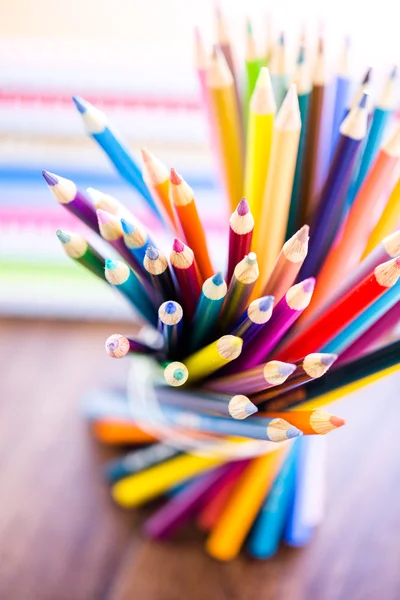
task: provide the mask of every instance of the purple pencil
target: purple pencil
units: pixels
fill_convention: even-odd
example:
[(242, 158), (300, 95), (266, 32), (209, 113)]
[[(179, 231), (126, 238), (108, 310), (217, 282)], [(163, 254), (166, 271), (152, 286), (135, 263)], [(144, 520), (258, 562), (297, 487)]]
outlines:
[(210, 489), (218, 483), (220, 479), (230, 471), (231, 465), (229, 464), (217, 468), (196, 480), (192, 482), (159, 509), (144, 525), (144, 531), (147, 536), (156, 539), (167, 539), (171, 537), (175, 531), (185, 523), (190, 517), (194, 513), (201, 507), (204, 500), (209, 497)]
[(344, 352), (339, 357), (338, 363), (342, 364), (353, 360), (363, 355), (372, 349), (376, 343), (390, 333), (394, 326), (398, 325), (400, 321), (400, 302), (398, 302), (376, 322)]
[(70, 180), (59, 176), (47, 171), (42, 171), (43, 176), (57, 202), (65, 207), (69, 211), (76, 216), (89, 227), (99, 235), (99, 226), (95, 208), (88, 198), (82, 192), (78, 190), (76, 184)]
[(162, 350), (163, 346), (163, 339), (160, 333), (152, 329), (153, 335), (153, 339), (151, 342), (149, 335), (148, 338), (149, 338), (147, 343), (135, 337), (127, 337), (120, 334), (114, 334), (108, 337), (105, 343), (106, 352), (113, 358), (121, 358), (125, 356), (129, 353), (144, 354), (153, 354)]
[(240, 370), (250, 369), (263, 363), (274, 349), (278, 343), (300, 315), (308, 306), (311, 300), (315, 285), (315, 278), (309, 278), (291, 287), (277, 305), (274, 310), (272, 317), (267, 326), (262, 329), (259, 335), (255, 336), (248, 346), (245, 355), (237, 359), (233, 368), (230, 366), (225, 369), (224, 373), (238, 372)]
[(236, 209), (231, 216), (229, 223), (229, 251), (228, 268), (226, 280), (230, 282), (236, 266), (250, 251), (254, 226), (254, 219), (250, 211), (249, 205), (246, 199), (242, 198)]
[(251, 369), (243, 371), (237, 374), (214, 379), (206, 383), (205, 387), (209, 390), (216, 392), (227, 394), (254, 394), (275, 386), (279, 386), (286, 381), (289, 376), (296, 370), (296, 365), (277, 361), (270, 361), (265, 364), (260, 365)]
[(246, 345), (250, 341), (271, 318), (274, 302), (274, 296), (265, 296), (252, 301), (232, 330), (231, 334), (242, 338)]
[(358, 106), (352, 109), (342, 124), (340, 130), (340, 137), (326, 180), (322, 189), (311, 228), (312, 234), (309, 243), (309, 251), (300, 271), (300, 278), (305, 278), (316, 275), (337, 233), (345, 213), (347, 193), (349, 188), (355, 164), (360, 152), (361, 144), (367, 133), (368, 112), (367, 103), (368, 96), (365, 92)]

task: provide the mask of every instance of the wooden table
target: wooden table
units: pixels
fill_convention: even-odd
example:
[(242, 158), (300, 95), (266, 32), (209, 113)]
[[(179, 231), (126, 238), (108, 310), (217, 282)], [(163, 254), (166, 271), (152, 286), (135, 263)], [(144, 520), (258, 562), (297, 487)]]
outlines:
[(350, 419), (346, 428), (329, 435), (329, 489), (327, 517), (309, 547), (303, 550), (282, 549), (276, 559), (263, 563), (242, 556), (230, 564), (218, 564), (204, 554), (201, 535), (190, 525), (171, 543), (159, 544), (143, 540), (139, 525), (146, 511), (124, 512), (113, 505), (100, 472), (101, 463), (111, 452), (98, 447), (92, 440), (79, 411), (81, 394), (93, 386), (113, 385), (124, 380), (127, 362), (108, 359), (103, 348), (105, 337), (116, 330), (114, 325), (67, 324), (39, 322), (5, 321), (0, 323), (1, 392), (0, 427), (0, 462), (1, 492), (0, 519), (0, 600), (368, 600), (398, 600), (400, 596), (400, 521), (399, 378), (393, 378), (360, 394), (362, 401), (353, 397), (340, 405), (336, 412)]

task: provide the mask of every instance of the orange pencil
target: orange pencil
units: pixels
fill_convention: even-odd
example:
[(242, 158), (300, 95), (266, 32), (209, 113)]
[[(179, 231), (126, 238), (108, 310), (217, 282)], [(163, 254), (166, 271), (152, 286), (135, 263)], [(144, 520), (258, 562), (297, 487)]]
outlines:
[(168, 223), (179, 236), (181, 231), (175, 211), (170, 198), (170, 182), (168, 168), (148, 150), (142, 147), (141, 151), (143, 162), (143, 179), (147, 186), (158, 208), (162, 208), (162, 214), (167, 215)]
[(277, 450), (253, 459), (252, 461), (238, 481), (227, 503), (223, 512), (214, 527), (206, 543), (206, 550), (213, 557), (222, 561), (233, 560), (238, 554), (269, 490), (274, 482), (291, 445), (284, 445)]
[(335, 429), (345, 425), (345, 420), (337, 416), (321, 410), (311, 410), (307, 411), (264, 412), (258, 414), (263, 417), (282, 418), (298, 428), (306, 435), (310, 435), (317, 434), (321, 435), (326, 434)]
[(209, 256), (205, 235), (197, 210), (193, 192), (189, 185), (180, 177), (174, 169), (171, 169), (170, 180), (171, 186), (170, 190), (171, 194), (171, 199), (175, 208), (180, 224), (188, 245), (194, 253), (199, 270), (204, 280), (212, 276), (214, 272)]
[(377, 215), (382, 211), (382, 196), (389, 181), (400, 162), (400, 127), (395, 132), (383, 146), (356, 196), (338, 241), (332, 247), (318, 275), (313, 300), (305, 316), (298, 321), (302, 326), (311, 320), (343, 281), (346, 276), (357, 266), (361, 258), (368, 238), (375, 223)]
[(134, 423), (127, 422), (126, 420), (114, 419), (106, 418), (108, 419), (100, 419), (91, 423), (91, 429), (94, 436), (97, 440), (104, 444), (111, 445), (120, 445), (143, 444), (157, 442), (156, 438), (142, 430)]

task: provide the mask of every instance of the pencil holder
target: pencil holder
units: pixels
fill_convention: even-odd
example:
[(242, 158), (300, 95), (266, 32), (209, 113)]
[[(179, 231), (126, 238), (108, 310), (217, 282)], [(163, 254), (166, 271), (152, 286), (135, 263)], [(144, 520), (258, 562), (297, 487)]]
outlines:
[[(398, 220), (399, 182), (385, 195), (400, 166), (400, 126), (387, 137), (384, 128), (392, 121), (396, 68), (389, 75), (380, 104), (370, 115), (367, 85), (372, 75), (369, 68), (348, 110), (349, 78), (336, 87), (328, 85), (323, 37), (318, 40), (313, 79), (308, 70), (308, 47), (302, 38), (291, 84), (285, 71), (286, 38), (282, 33), (271, 53), (270, 71), (254, 56), (251, 26), (247, 31), (248, 42), (246, 98), (241, 102), (226, 26), (217, 14), (220, 42), (209, 56), (196, 32), (196, 68), (210, 126), (212, 146), (226, 202), (227, 264), (219, 271), (213, 264), (221, 248), (212, 248), (198, 211), (194, 190), (174, 168), (169, 169), (146, 148), (140, 166), (101, 111), (79, 96), (73, 99), (88, 132), (147, 207), (149, 228), (126, 206), (106, 193), (88, 188), (88, 196), (71, 181), (44, 170), (43, 175), (55, 199), (110, 245), (111, 256), (103, 256), (83, 235), (59, 230), (56, 235), (69, 256), (123, 296), (147, 325), (135, 336), (113, 334), (106, 341), (106, 353), (115, 358), (132, 357), (127, 393), (98, 392), (86, 406), (95, 436), (105, 443), (137, 446), (104, 468), (114, 500), (122, 507), (134, 508), (158, 497), (164, 502), (145, 525), (146, 534), (158, 539), (170, 537), (190, 517), (207, 533), (206, 550), (214, 559), (233, 560), (243, 548), (256, 558), (268, 558), (276, 552), (281, 540), (296, 547), (306, 544), (323, 515), (325, 435), (344, 425), (343, 419), (326, 411), (324, 406), (399, 368), (399, 340), (384, 346), (381, 341), (400, 319), (400, 232), (394, 230)], [(161, 231), (170, 236), (165, 254)]]

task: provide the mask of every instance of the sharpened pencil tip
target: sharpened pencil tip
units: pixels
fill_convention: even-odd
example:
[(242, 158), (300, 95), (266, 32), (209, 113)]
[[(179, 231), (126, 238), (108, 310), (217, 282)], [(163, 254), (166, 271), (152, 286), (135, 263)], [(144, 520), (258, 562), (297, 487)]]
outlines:
[(49, 186), (54, 186), (58, 184), (60, 182), (59, 181), (56, 175), (48, 171), (44, 170), (43, 169), (42, 174), (45, 180)]
[(327, 354), (321, 354), (321, 356), (320, 360), (323, 365), (329, 368), (330, 367), (332, 366), (337, 359), (338, 357), (338, 355), (333, 353), (331, 354), (325, 353)]
[(247, 263), (251, 265), (255, 264), (257, 261), (257, 256), (255, 252), (250, 252), (245, 258)]
[(167, 314), (173, 314), (177, 311), (177, 307), (175, 302), (171, 301), (169, 301), (165, 303), (164, 307)]
[(335, 415), (331, 415), (329, 419), (330, 422), (333, 426), (337, 428), (341, 427), (346, 424), (346, 423), (345, 419), (342, 418)]
[(275, 300), (274, 296), (264, 296), (266, 297), (262, 297), (259, 301), (258, 307), (260, 311), (265, 312), (269, 311), (273, 306)]
[(367, 106), (369, 95), (367, 92), (364, 92), (360, 100), (359, 105), (360, 108), (366, 108)]
[(246, 20), (246, 29), (248, 36), (252, 36), (253, 34), (253, 30), (251, 21), (249, 17)]
[(303, 291), (307, 293), (311, 293), (314, 290), (316, 281), (315, 278), (311, 277), (303, 281), (302, 284)]
[(157, 260), (159, 256), (159, 252), (158, 251), (155, 247), (151, 246), (148, 246), (146, 249), (146, 256), (151, 260)]
[(102, 209), (97, 209), (96, 212), (98, 220), (100, 224), (104, 225), (108, 223), (112, 220), (113, 215), (112, 214)]
[(179, 185), (182, 183), (182, 179), (175, 170), (174, 168), (171, 168), (170, 173), (170, 179), (171, 183), (175, 185)]
[(373, 69), (372, 67), (368, 67), (366, 72), (362, 80), (362, 85), (365, 85), (369, 84), (372, 76)]
[(113, 270), (117, 268), (117, 262), (112, 259), (106, 259), (105, 262), (105, 266), (107, 270)]
[(279, 364), (278, 369), (281, 376), (285, 377), (289, 377), (296, 369), (297, 368), (295, 364), (287, 363), (279, 361), (276, 361), (280, 363)]
[(85, 114), (83, 113), (87, 112), (87, 103), (84, 99), (79, 97), (80, 96), (73, 96), (72, 99), (77, 109), (80, 114)]
[(306, 243), (309, 238), (309, 233), (310, 229), (308, 225), (304, 225), (295, 234), (297, 238), (301, 243)]
[(212, 276), (212, 283), (213, 281), (214, 285), (219, 286), (223, 284), (224, 283), (224, 279), (222, 274), (220, 271)]
[(242, 198), (238, 205), (237, 209), (237, 213), (241, 216), (243, 216), (249, 213), (250, 209), (249, 205), (246, 199), (247, 198)]
[(303, 432), (295, 427), (293, 426), (292, 426), (287, 430), (286, 435), (287, 439), (291, 439), (302, 436), (303, 434)]
[(179, 253), (184, 251), (185, 246), (183, 242), (177, 238), (174, 238), (173, 245), (173, 251)]
[(394, 79), (397, 77), (398, 67), (397, 65), (394, 65), (390, 73), (389, 78), (393, 80)]
[(303, 44), (301, 44), (299, 48), (299, 51), (297, 59), (297, 64), (299, 65), (304, 63), (305, 61), (305, 45)]
[(283, 31), (281, 31), (279, 35), (278, 41), (279, 45), (284, 46), (285, 44), (285, 32)]
[(64, 231), (60, 229), (56, 231), (56, 234), (59, 240), (63, 243), (67, 243), (71, 241), (71, 235)]
[(124, 233), (127, 234), (132, 234), (135, 230), (135, 229), (134, 225), (130, 223), (123, 218), (121, 218), (121, 225)]

